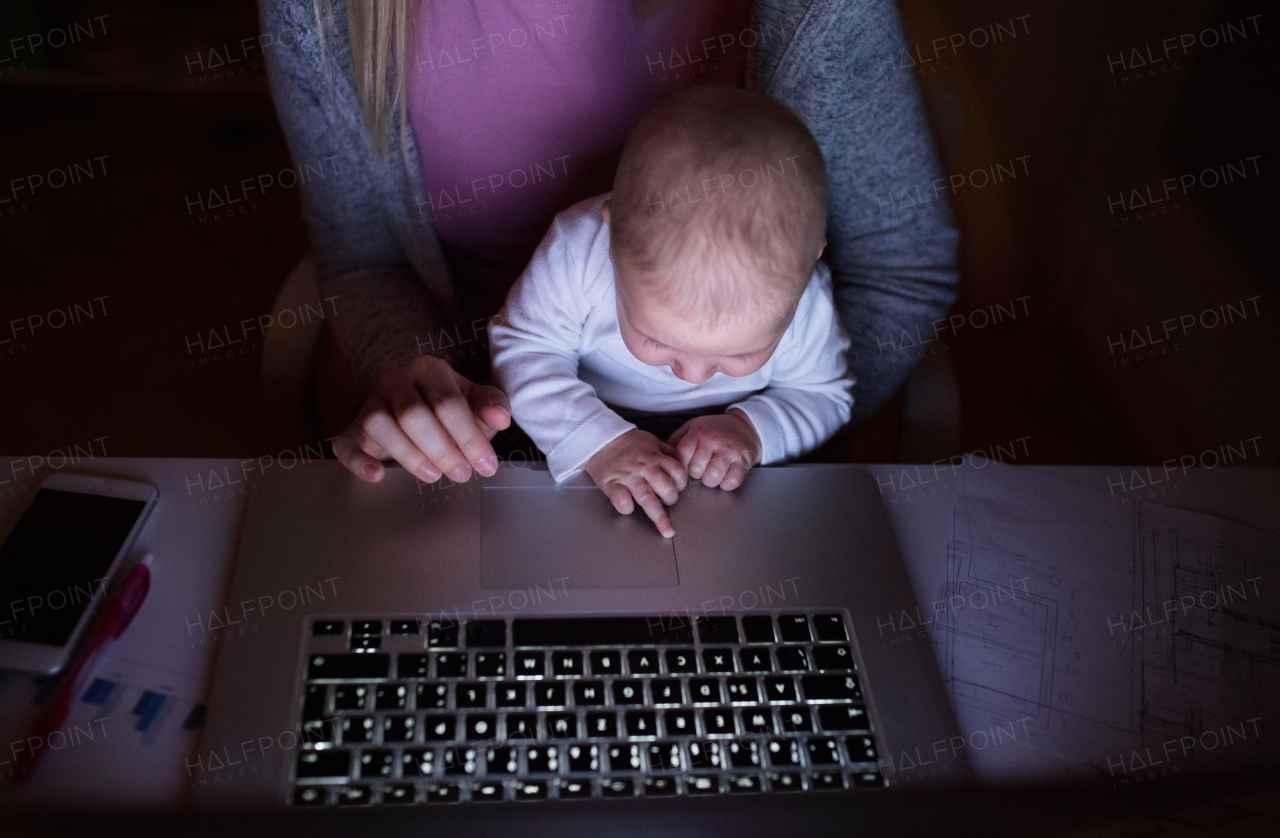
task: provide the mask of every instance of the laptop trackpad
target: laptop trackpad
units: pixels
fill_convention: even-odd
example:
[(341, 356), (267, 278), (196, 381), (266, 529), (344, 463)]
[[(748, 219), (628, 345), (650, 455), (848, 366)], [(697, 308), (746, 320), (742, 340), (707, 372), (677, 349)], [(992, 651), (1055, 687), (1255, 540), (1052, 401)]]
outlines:
[(482, 539), (481, 586), (488, 589), (514, 589), (553, 584), (570, 588), (629, 588), (676, 587), (679, 583), (673, 539), (663, 539), (641, 510), (627, 517), (617, 513), (603, 493), (596, 487), (485, 487), (482, 491)]

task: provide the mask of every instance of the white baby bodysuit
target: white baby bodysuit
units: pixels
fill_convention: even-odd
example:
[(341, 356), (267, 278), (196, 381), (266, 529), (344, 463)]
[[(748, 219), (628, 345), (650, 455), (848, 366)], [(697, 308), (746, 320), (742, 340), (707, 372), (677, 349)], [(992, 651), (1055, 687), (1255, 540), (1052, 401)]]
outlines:
[(820, 261), (801, 297), (793, 319), (772, 356), (757, 372), (737, 378), (720, 372), (698, 385), (679, 380), (669, 367), (648, 366), (630, 354), (619, 332), (613, 267), (609, 255), (609, 230), (600, 210), (609, 193), (579, 203), (557, 215), (525, 271), (511, 289), (505, 306), (489, 330), (495, 380), (511, 398), (513, 418), (547, 456), (549, 469), (557, 482), (569, 478), (604, 445), (636, 426), (619, 416), (609, 405), (655, 413), (687, 411), (720, 404), (745, 411), (763, 442), (763, 465), (789, 459), (816, 448), (849, 419), (853, 398), (845, 353), (849, 345), (834, 310), (829, 269)]

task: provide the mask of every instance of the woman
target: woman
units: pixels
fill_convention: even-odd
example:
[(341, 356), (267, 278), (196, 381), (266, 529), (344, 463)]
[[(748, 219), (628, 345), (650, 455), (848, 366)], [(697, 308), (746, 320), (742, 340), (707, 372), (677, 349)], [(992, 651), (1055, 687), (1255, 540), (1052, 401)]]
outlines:
[(788, 106), (806, 123), (824, 152), (831, 184), (824, 258), (832, 270), (837, 307), (852, 343), (848, 360), (857, 377), (853, 423), (863, 423), (894, 392), (914, 363), (913, 353), (883, 352), (902, 331), (924, 335), (954, 300), (957, 234), (944, 200), (916, 203), (898, 196), (937, 196), (932, 186), (941, 175), (914, 79), (893, 60), (906, 47), (893, 0), (560, 0), (261, 0), (264, 33), (293, 32), (266, 50), (273, 97), (296, 165), (335, 157), (334, 175), (311, 179), (302, 190), (322, 298), (337, 297), (330, 325), (366, 399), (334, 445), (344, 466), (367, 481), (383, 478), (382, 459), (394, 459), (424, 481), (493, 474), (498, 462), (490, 439), (510, 424), (509, 402), (487, 383), (486, 326), (557, 211), (608, 189), (626, 135), (651, 104), (687, 86), (705, 84), (758, 89)]

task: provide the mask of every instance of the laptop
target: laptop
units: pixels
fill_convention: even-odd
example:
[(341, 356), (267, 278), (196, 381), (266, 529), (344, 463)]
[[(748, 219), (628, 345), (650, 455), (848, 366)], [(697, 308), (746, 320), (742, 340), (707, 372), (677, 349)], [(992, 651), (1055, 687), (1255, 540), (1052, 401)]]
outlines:
[[(801, 464), (758, 469), (733, 493), (692, 483), (669, 512), (678, 534), (664, 540), (642, 514), (619, 516), (585, 473), (558, 485), (543, 467), (505, 464), (493, 477), (426, 485), (396, 467), (378, 484), (361, 482), (332, 461), (262, 478), (252, 488), (225, 607), (216, 615), (220, 638), (203, 734), (185, 769), (196, 805), (266, 808), (591, 806), (583, 801), (746, 796), (874, 795), (895, 782), (893, 754), (919, 754), (956, 737), (956, 723), (929, 643), (883, 643), (883, 625), (917, 604), (872, 476), (854, 466)], [(962, 752), (932, 779), (943, 783), (970, 777)]]

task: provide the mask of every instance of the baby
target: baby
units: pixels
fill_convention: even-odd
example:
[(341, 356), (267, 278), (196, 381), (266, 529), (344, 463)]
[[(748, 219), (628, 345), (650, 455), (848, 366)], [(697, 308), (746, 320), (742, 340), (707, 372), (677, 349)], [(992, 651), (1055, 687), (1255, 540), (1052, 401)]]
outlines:
[[(675, 532), (666, 511), (690, 478), (730, 491), (741, 484), (751, 466), (793, 458), (818, 446), (848, 420), (853, 399), (845, 352), (849, 345), (835, 315), (829, 271), (818, 259), (825, 245), (826, 173), (820, 149), (803, 123), (785, 107), (758, 93), (699, 87), (665, 100), (643, 117), (623, 151), (611, 193), (581, 202), (558, 215), (489, 331), (495, 380), (511, 398), (513, 417), (541, 449), (557, 482), (585, 470), (622, 515), (639, 505), (667, 538)], [(637, 424), (662, 432), (675, 429), (666, 442)]]

